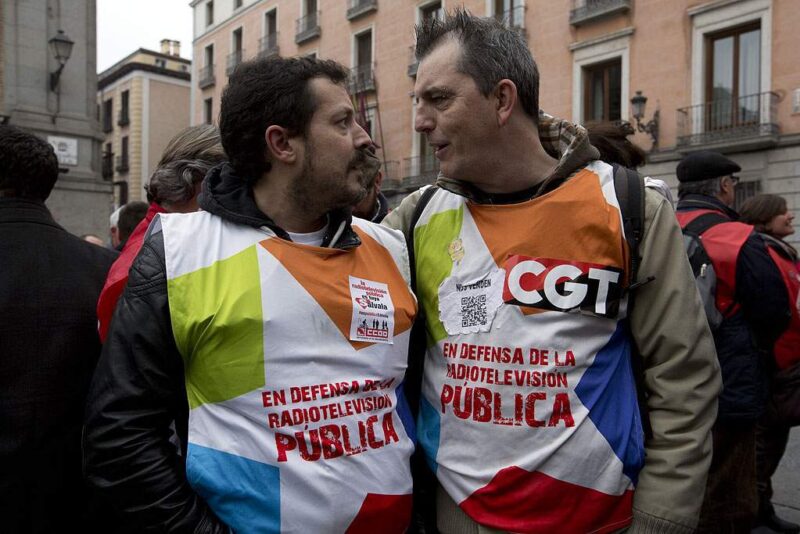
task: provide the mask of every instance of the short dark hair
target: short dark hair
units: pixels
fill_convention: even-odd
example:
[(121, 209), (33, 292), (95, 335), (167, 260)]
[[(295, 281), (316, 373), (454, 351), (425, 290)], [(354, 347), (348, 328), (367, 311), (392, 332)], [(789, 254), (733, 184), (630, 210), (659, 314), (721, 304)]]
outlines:
[(788, 208), (786, 199), (778, 195), (768, 194), (760, 194), (749, 198), (742, 204), (740, 211), (740, 220), (755, 227), (757, 231), (766, 233), (766, 225), (776, 216), (781, 215), (787, 212)]
[(118, 236), (121, 242), (125, 242), (142, 219), (144, 219), (148, 210), (148, 204), (140, 201), (133, 201), (128, 203), (121, 209), (117, 226), (118, 230)]
[(219, 123), (222, 144), (231, 164), (239, 175), (249, 183), (254, 183), (272, 167), (266, 157), (265, 130), (273, 124), (287, 128), (291, 135), (305, 134), (316, 107), (308, 82), (314, 78), (326, 78), (337, 84), (344, 84), (349, 72), (335, 61), (310, 58), (286, 58), (274, 57), (249, 61), (239, 65), (231, 76), (222, 96)]
[(443, 20), (431, 17), (416, 26), (416, 57), (420, 61), (433, 50), (446, 36), (451, 35), (461, 44), (462, 54), (457, 67), (459, 71), (471, 77), (483, 95), (487, 97), (502, 79), (509, 79), (516, 85), (521, 107), (534, 121), (538, 123), (539, 103), (539, 74), (537, 66), (526, 43), (520, 34), (506, 27), (495, 18), (473, 16), (468, 10), (456, 9)]
[(614, 163), (631, 169), (635, 169), (645, 164), (646, 158), (645, 151), (629, 140), (627, 136), (635, 134), (633, 127), (628, 122), (591, 122), (586, 124), (591, 145), (598, 149), (600, 153), (600, 160), (609, 163)]
[(10, 125), (0, 125), (0, 189), (10, 196), (43, 201), (47, 199), (51, 192), (58, 177), (59, 170), (58, 161), (52, 146), (41, 138)]

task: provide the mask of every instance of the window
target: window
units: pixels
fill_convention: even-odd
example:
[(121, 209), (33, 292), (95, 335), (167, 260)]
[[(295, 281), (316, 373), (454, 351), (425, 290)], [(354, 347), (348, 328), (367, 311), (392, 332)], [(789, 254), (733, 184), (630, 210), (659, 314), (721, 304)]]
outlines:
[(442, 8), (441, 1), (436, 1), (438, 2), (433, 2), (420, 7), (419, 10), (419, 16), (420, 22), (433, 18), (440, 20), (444, 19), (443, 18), (443, 12)]
[(622, 112), (621, 83), (622, 75), (621, 60), (619, 58), (599, 64), (586, 66), (583, 67), (584, 115), (584, 121), (611, 121), (620, 120)]
[(273, 9), (265, 14), (265, 36), (271, 36), (277, 34), (277, 10)]
[(208, 98), (204, 100), (204, 123), (209, 124), (213, 123), (213, 98)]
[(317, 1), (315, 0), (306, 0), (305, 4), (305, 8), (304, 15), (309, 15), (316, 14), (317, 10)]
[(122, 173), (127, 173), (129, 169), (129, 149), (128, 138), (129, 137), (125, 136), (121, 138), (120, 154), (117, 158), (117, 163), (116, 168), (117, 172)]
[(243, 0), (234, 0), (234, 10), (241, 8), (243, 4)]
[(492, 0), (493, 16), (504, 23), (511, 28), (521, 28), (524, 24), (524, 8), (522, 0)]
[(740, 181), (735, 188), (735, 194), (734, 209), (739, 210), (744, 202), (748, 199), (761, 193), (761, 181)]
[(357, 67), (364, 66), (371, 66), (372, 62), (372, 31), (370, 30), (356, 36), (356, 52), (355, 63)]
[(103, 132), (106, 133), (113, 131), (113, 99), (109, 98), (103, 102)]
[(156, 66), (160, 68), (166, 68), (166, 60), (162, 58), (156, 58), (155, 61)]
[(214, 62), (214, 44), (210, 44), (205, 47), (205, 67), (213, 66)]
[(205, 6), (206, 14), (206, 25), (207, 27), (212, 25), (214, 21), (214, 5), (213, 1), (208, 1)]
[(242, 53), (243, 34), (243, 30), (241, 27), (233, 31), (232, 36), (233, 39), (232, 46), (234, 53)]
[(761, 69), (760, 61), (761, 55), (760, 45), (761, 39), (760, 23), (757, 22), (712, 34), (707, 36), (707, 50), (706, 93), (708, 129), (729, 128), (733, 126), (755, 123), (759, 122), (759, 95), (761, 83), (760, 75)]
[(120, 115), (118, 123), (121, 126), (125, 126), (130, 123), (129, 116), (129, 89), (121, 92), (121, 104)]

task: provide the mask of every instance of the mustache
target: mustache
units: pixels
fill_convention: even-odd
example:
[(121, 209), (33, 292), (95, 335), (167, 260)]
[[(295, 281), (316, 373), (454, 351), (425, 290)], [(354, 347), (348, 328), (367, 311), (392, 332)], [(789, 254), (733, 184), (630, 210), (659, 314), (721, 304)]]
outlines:
[(380, 168), (381, 162), (369, 149), (358, 149), (349, 164), (349, 168), (360, 170), (364, 176), (369, 178), (371, 180), (376, 176)]

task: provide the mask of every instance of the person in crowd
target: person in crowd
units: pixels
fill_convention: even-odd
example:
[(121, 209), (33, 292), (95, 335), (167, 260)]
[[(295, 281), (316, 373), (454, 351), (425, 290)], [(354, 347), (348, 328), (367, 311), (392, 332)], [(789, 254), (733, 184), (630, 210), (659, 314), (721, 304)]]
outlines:
[[(632, 142), (628, 137), (636, 132), (628, 122), (591, 122), (586, 125), (590, 142), (600, 153), (599, 159), (607, 163), (614, 163), (635, 170), (646, 163), (646, 153), (637, 145)], [(645, 186), (655, 190), (669, 200), (670, 204), (674, 206), (674, 200), (669, 186), (662, 180), (646, 176), (644, 178)]]
[(168, 144), (150, 179), (146, 189), (150, 204), (144, 217), (127, 239), (119, 257), (111, 268), (97, 304), (98, 328), (102, 342), (105, 341), (112, 316), (118, 300), (126, 286), (130, 267), (141, 248), (147, 228), (158, 213), (186, 213), (198, 210), (197, 198), (199, 194), (202, 180), (211, 167), (224, 161), (225, 157), (217, 128), (212, 125), (199, 125), (187, 128), (176, 135)]
[(148, 204), (141, 201), (133, 201), (126, 204), (121, 208), (117, 227), (118, 233), (119, 243), (117, 247), (119, 251), (123, 250), (129, 238), (134, 230), (145, 217), (148, 210)]
[(105, 242), (98, 236), (94, 234), (82, 234), (80, 238), (90, 243), (100, 246), (105, 246)]
[(117, 251), (121, 250), (121, 240), (119, 237), (118, 221), (119, 221), (120, 214), (124, 205), (114, 210), (109, 217), (109, 231), (111, 248)]
[[(345, 532), (404, 532), (411, 518), (412, 484), (409, 461), (413, 448), (413, 426), (401, 387), (416, 302), (408, 287), (409, 266), (402, 234), (351, 216), (352, 207), (365, 197), (379, 167), (368, 134), (358, 125), (346, 87), (348, 71), (337, 63), (310, 58), (269, 58), (243, 63), (230, 78), (221, 100), (220, 136), (229, 161), (217, 166), (204, 178), (198, 212), (161, 214), (154, 219), (116, 310), (88, 401), (84, 446), (87, 478), (140, 530), (212, 532)], [(181, 437), (186, 463), (168, 440), (173, 420)]]
[[(710, 458), (710, 435), (720, 383), (713, 345), (672, 210), (665, 198), (647, 189), (639, 280), (656, 280), (625, 291), (630, 269), (614, 187), (612, 166), (599, 161), (584, 128), (539, 112), (539, 71), (522, 36), (497, 21), (456, 10), (443, 21), (429, 20), (417, 27), (416, 130), (425, 135), (441, 165), (436, 187), (411, 194), (382, 223), (402, 230), (413, 244), (416, 289), (427, 338), (417, 436), (435, 478), (436, 526), (444, 533), (513, 532), (611, 532), (631, 527), (634, 532), (691, 532), (697, 520)], [(631, 353), (635, 343), (640, 353), (652, 435), (645, 438), (639, 413)], [(628, 291), (636, 291), (636, 305), (627, 318)], [(425, 486), (421, 475), (414, 488)]]
[(800, 531), (800, 525), (783, 519), (778, 516), (771, 501), (773, 493), (771, 480), (785, 452), (791, 427), (800, 423), (796, 415), (787, 417), (784, 408), (794, 410), (794, 414), (800, 413), (800, 276), (797, 250), (784, 239), (794, 233), (793, 223), (794, 215), (788, 209), (786, 198), (771, 194), (760, 194), (746, 200), (741, 207), (741, 221), (752, 225), (764, 238), (769, 254), (779, 269), (788, 294), (791, 313), (790, 325), (775, 343), (773, 351), (774, 359), (771, 366), (774, 372), (772, 384), (772, 397), (765, 414), (756, 427), (756, 466), (758, 502), (757, 526), (764, 526), (776, 532), (796, 534)]
[(755, 426), (764, 409), (767, 392), (767, 363), (774, 343), (788, 325), (789, 315), (788, 297), (779, 271), (769, 256), (762, 237), (755, 233), (752, 226), (742, 223), (733, 207), (740, 166), (722, 155), (712, 151), (699, 151), (683, 157), (676, 169), (679, 186), (676, 216), (682, 228), (700, 237), (716, 274), (715, 299), (721, 322), (714, 330), (714, 341), (722, 373), (723, 389), (719, 401), (719, 413), (713, 429), (713, 456), (698, 532), (749, 532), (756, 512)]
[(380, 223), (385, 217), (389, 210), (388, 201), (381, 191), (381, 186), (383, 178), (383, 172), (379, 171), (376, 175), (374, 183), (369, 189), (367, 194), (363, 200), (356, 205), (353, 211), (353, 215), (370, 221), (376, 223)]
[(11, 126), (1, 125), (0, 130), (0, 319), (0, 491), (1, 530), (14, 533), (85, 532), (89, 530), (88, 499), (81, 473), (80, 441), (83, 408), (90, 379), (100, 352), (93, 307), (116, 253), (89, 243), (69, 233), (55, 222), (45, 203), (58, 178), (58, 161), (51, 145), (42, 139)]

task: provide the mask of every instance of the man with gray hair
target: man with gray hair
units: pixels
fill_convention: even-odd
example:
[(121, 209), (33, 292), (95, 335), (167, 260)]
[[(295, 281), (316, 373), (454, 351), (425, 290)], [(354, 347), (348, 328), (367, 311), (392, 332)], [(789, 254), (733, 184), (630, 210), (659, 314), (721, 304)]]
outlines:
[[(630, 282), (633, 272), (612, 166), (601, 161), (584, 128), (539, 113), (538, 69), (523, 38), (497, 21), (457, 11), (443, 21), (431, 19), (417, 28), (416, 128), (433, 147), (442, 172), (434, 188), (413, 194), (383, 220), (411, 238), (416, 285), (427, 341), (424, 359), (414, 353), (410, 361), (424, 360), (418, 438), (433, 475), (438, 529), (446, 533), (515, 532), (615, 532), (630, 526), (632, 532), (690, 533), (696, 525), (710, 458), (710, 428), (715, 418), (719, 379), (711, 338), (670, 203), (655, 191), (646, 190), (637, 280), (656, 280), (636, 288)], [(640, 362), (652, 435), (644, 437), (631, 361)]]
[(129, 269), (142, 246), (146, 231), (156, 214), (169, 212), (184, 213), (198, 211), (197, 198), (200, 191), (202, 181), (208, 171), (217, 164), (225, 161), (225, 153), (220, 140), (218, 129), (211, 125), (201, 125), (187, 128), (179, 133), (169, 142), (149, 182), (145, 187), (150, 205), (144, 218), (128, 237), (121, 254), (110, 270), (104, 287), (97, 304), (98, 326), (101, 342), (105, 340), (116, 304), (127, 283)]
[(739, 215), (733, 208), (740, 165), (716, 152), (700, 151), (687, 155), (678, 165), (676, 171), (680, 186), (676, 215), (685, 234), (702, 237), (702, 243), (716, 274), (715, 306), (721, 315), (721, 321), (714, 331), (714, 340), (722, 374), (723, 388), (719, 401), (719, 412), (713, 428), (713, 457), (698, 531), (702, 533), (721, 532), (749, 532), (757, 510), (755, 458), (755, 425), (766, 405), (768, 385), (768, 364), (773, 344), (790, 323), (790, 303), (780, 272), (770, 257), (762, 238), (751, 225), (738, 222)]

